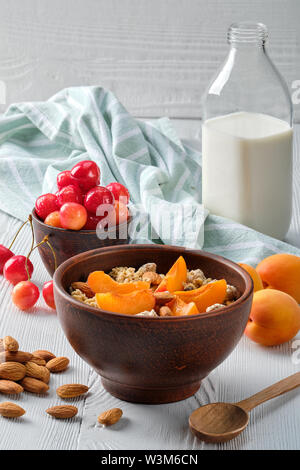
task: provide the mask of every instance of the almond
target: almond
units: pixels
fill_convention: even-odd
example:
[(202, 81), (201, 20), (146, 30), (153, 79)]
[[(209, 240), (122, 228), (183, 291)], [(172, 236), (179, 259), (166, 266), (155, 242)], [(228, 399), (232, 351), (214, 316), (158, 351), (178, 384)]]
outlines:
[(49, 382), (50, 378), (50, 373), (47, 367), (37, 365), (34, 362), (28, 361), (25, 366), (26, 368), (26, 376), (34, 378), (41, 380), (47, 384)]
[(52, 373), (59, 372), (66, 370), (69, 364), (69, 359), (65, 357), (57, 357), (47, 362), (46, 366)]
[(44, 382), (35, 378), (31, 377), (24, 377), (21, 382), (20, 382), (22, 386), (26, 391), (38, 394), (42, 394), (46, 393), (49, 389), (49, 386)]
[(23, 364), (16, 362), (4, 362), (0, 364), (0, 378), (15, 381), (21, 380), (25, 375), (26, 373), (26, 368)]
[(19, 347), (17, 340), (10, 336), (6, 336), (3, 338), (3, 342), (4, 348), (6, 351), (18, 351)]
[(114, 408), (104, 412), (98, 416), (98, 422), (106, 426), (109, 426), (114, 424), (118, 422), (122, 416), (123, 414), (122, 410), (119, 408)]
[(46, 361), (43, 359), (37, 356), (34, 356), (34, 354), (30, 360), (30, 362), (32, 362), (40, 366), (46, 366)]
[(66, 384), (57, 388), (56, 392), (59, 397), (64, 398), (71, 398), (79, 396), (87, 392), (89, 388), (85, 385), (79, 384)]
[(95, 294), (88, 284), (84, 282), (73, 282), (71, 285), (71, 287), (75, 290), (79, 289), (80, 291), (86, 295), (86, 297), (91, 298), (92, 298), (96, 295)]
[(45, 350), (37, 350), (32, 353), (33, 355), (33, 356), (42, 358), (43, 359), (47, 362), (56, 357), (52, 352)]
[(7, 418), (14, 418), (19, 417), (25, 414), (26, 412), (25, 410), (18, 405), (14, 403), (8, 402), (4, 402), (0, 403), (0, 415)]
[(156, 301), (156, 303), (158, 306), (162, 306), (174, 299), (174, 295), (171, 293), (167, 291), (163, 291), (165, 292), (154, 292), (154, 296)]
[(160, 306), (159, 312), (159, 316), (163, 317), (166, 316), (172, 316), (172, 312), (170, 308), (166, 306), (162, 306), (161, 308)]
[(22, 386), (15, 382), (10, 380), (0, 380), (0, 393), (9, 394), (18, 394), (23, 392), (24, 391)]
[(73, 417), (77, 414), (78, 410), (77, 407), (69, 405), (63, 405), (61, 406), (55, 406), (46, 410), (46, 414), (47, 413), (55, 418), (60, 419), (64, 419)]
[(6, 362), (10, 361), (24, 363), (30, 361), (32, 357), (32, 353), (24, 352), (19, 350), (15, 352), (11, 351), (4, 351), (0, 353), (0, 363), (2, 362)]
[(152, 285), (158, 285), (161, 283), (162, 279), (160, 275), (155, 272), (151, 271), (148, 271), (144, 273), (142, 277), (142, 280), (148, 282)]

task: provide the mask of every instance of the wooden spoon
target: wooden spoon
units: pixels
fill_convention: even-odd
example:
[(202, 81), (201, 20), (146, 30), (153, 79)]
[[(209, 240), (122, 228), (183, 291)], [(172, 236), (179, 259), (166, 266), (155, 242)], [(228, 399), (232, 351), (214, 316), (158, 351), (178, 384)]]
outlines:
[(195, 410), (189, 417), (189, 424), (192, 431), (200, 440), (212, 443), (225, 442), (234, 438), (238, 435), (247, 427), (249, 420), (249, 412), (258, 405), (294, 389), (300, 386), (300, 371), (278, 382), (256, 394), (244, 400), (234, 404), (226, 403), (214, 403), (203, 406)]

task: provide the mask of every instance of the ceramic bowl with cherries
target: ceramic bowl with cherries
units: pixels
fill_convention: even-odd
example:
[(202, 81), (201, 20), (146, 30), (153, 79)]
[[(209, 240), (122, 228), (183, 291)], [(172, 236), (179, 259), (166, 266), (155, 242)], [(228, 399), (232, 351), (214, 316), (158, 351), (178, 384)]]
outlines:
[(38, 197), (35, 204), (35, 211), (40, 220), (50, 226), (74, 231), (85, 230), (93, 230), (115, 226), (127, 221), (129, 217), (129, 211), (127, 206), (130, 198), (129, 190), (123, 185), (117, 182), (113, 182), (105, 186), (100, 185), (100, 168), (94, 161), (86, 160), (78, 163), (70, 170), (60, 172), (57, 177), (57, 190), (55, 194), (50, 193), (44, 194)]

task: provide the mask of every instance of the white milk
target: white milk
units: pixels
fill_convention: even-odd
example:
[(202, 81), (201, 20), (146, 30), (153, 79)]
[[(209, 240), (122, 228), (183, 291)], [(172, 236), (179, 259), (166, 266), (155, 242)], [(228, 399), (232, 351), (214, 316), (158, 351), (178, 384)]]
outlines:
[(229, 218), (246, 225), (271, 236), (282, 239), (286, 233), (290, 223), (292, 203), (292, 142), (293, 132), (288, 123), (268, 115), (244, 112), (240, 112), (205, 120), (202, 129), (202, 165), (203, 169), (202, 184), (202, 196), (203, 204), (211, 213)]

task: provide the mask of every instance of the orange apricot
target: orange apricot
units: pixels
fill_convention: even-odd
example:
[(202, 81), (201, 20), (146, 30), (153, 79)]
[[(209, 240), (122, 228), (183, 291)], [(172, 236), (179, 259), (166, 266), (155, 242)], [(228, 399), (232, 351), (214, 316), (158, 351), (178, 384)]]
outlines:
[(256, 270), (256, 269), (251, 266), (247, 264), (241, 263), (239, 263), (239, 264), (242, 268), (246, 270), (251, 277), (253, 281), (254, 288), (254, 292), (255, 292), (264, 288), (262, 280), (259, 274)]
[(276, 254), (268, 257), (261, 261), (256, 268), (263, 282), (264, 287), (267, 288), (276, 289), (284, 292), (292, 296), (300, 304), (300, 257), (295, 255), (287, 254)]
[(96, 294), (96, 301), (99, 308), (112, 312), (130, 315), (134, 315), (144, 311), (150, 311), (154, 308), (155, 304), (155, 298), (151, 290), (137, 290), (131, 293), (123, 294), (113, 293), (109, 292)]
[(172, 317), (173, 316), (194, 315), (199, 313), (199, 312), (195, 303), (194, 302), (186, 303), (179, 298), (180, 297), (175, 297), (172, 301), (167, 304), (167, 306), (171, 309), (172, 313)]
[(189, 291), (176, 291), (173, 293), (185, 302), (194, 302), (196, 305), (200, 313), (206, 311), (206, 308), (216, 303), (222, 304), (225, 301), (227, 284), (225, 280), (221, 279), (210, 283), (203, 286), (197, 289)]
[(165, 291), (174, 292), (174, 291), (183, 289), (183, 283), (186, 282), (187, 276), (187, 267), (184, 259), (181, 255), (172, 266), (156, 290), (156, 292), (160, 292)]
[(87, 282), (92, 291), (96, 293), (104, 293), (109, 292), (121, 294), (125, 294), (139, 290), (144, 290), (150, 288), (150, 283), (143, 281), (139, 281), (127, 283), (118, 283), (103, 271), (93, 271), (89, 276)]
[(300, 308), (294, 298), (287, 294), (281, 291), (273, 289), (265, 289), (254, 292), (253, 302), (248, 323), (244, 333), (253, 341), (266, 346), (272, 346), (284, 343), (295, 337), (300, 328)]

